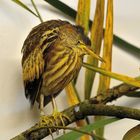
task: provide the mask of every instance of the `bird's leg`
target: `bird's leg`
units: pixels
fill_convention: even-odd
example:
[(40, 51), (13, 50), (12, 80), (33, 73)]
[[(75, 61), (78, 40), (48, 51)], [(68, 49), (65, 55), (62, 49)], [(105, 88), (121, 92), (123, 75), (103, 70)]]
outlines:
[(52, 96), (52, 104), (53, 110), (53, 114), (57, 113), (58, 111), (55, 99), (53, 96), (54, 95), (50, 95)]
[(44, 107), (44, 95), (42, 94), (40, 94), (40, 101), (39, 99), (40, 103), (39, 101), (40, 109), (40, 123), (38, 123), (42, 126), (48, 123), (48, 118), (49, 117), (45, 116)]
[(64, 123), (63, 117), (70, 121), (70, 118), (64, 114), (63, 114), (59, 112), (56, 104), (55, 99), (52, 94), (52, 101), (53, 111), (52, 115), (55, 121), (56, 121), (56, 125), (58, 126), (58, 124), (57, 120), (60, 119), (63, 126), (65, 126), (65, 121)]
[(45, 115), (44, 108), (44, 95), (42, 93), (40, 96), (40, 115), (43, 116)]
[[(40, 127), (44, 126), (44, 125), (48, 126), (46, 125), (50, 126), (48, 125), (52, 126), (54, 125), (54, 124), (52, 120), (49, 116), (45, 116), (44, 107), (44, 96), (42, 93), (40, 96), (40, 122), (39, 123)], [(51, 129), (49, 127), (49, 131), (52, 137), (53, 140), (53, 137)]]

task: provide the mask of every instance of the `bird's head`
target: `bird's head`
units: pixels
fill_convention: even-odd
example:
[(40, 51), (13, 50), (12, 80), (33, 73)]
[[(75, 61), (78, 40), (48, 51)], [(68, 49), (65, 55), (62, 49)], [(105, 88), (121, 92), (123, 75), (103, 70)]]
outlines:
[(90, 56), (99, 60), (103, 62), (105, 61), (99, 56), (94, 53), (90, 46), (91, 46), (91, 42), (89, 38), (84, 34), (84, 31), (82, 27), (80, 26), (76, 26), (69, 24), (66, 25), (65, 24), (61, 31), (61, 39), (66, 48), (68, 48), (74, 50), (80, 57), (86, 55), (90, 55)]

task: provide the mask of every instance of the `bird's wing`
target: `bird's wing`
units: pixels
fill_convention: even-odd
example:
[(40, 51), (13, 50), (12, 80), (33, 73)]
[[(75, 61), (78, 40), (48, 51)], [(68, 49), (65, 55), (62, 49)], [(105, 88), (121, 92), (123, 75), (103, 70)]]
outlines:
[(30, 99), (31, 105), (33, 105), (36, 99), (36, 98), (38, 95), (40, 88), (41, 88), (42, 80), (41, 76), (44, 70), (45, 63), (44, 61), (42, 52), (40, 48), (38, 47), (36, 47), (27, 57), (23, 62), (22, 66), (23, 68), (23, 77), (25, 92), (25, 96)]
[(54, 22), (56, 21), (52, 21), (50, 24), (51, 24), (53, 25), (53, 27), (48, 24), (43, 23), (34, 28), (33, 29), (30, 33), (25, 41), (22, 49), (23, 55), (22, 61), (23, 73), (23, 77), (25, 88), (25, 93), (26, 97), (30, 99), (32, 105), (33, 105), (35, 101), (40, 90), (40, 89), (42, 82), (42, 75), (44, 71), (44, 67), (46, 67), (46, 63), (44, 57), (48, 53), (47, 51), (50, 46), (53, 46), (53, 44), (56, 40), (58, 38), (59, 32), (59, 27), (61, 24), (60, 22), (58, 25), (58, 20), (56, 26), (54, 26), (54, 23), (53, 24), (51, 23)]
[(28, 56), (23, 63), (23, 79), (25, 82), (25, 83), (29, 81), (31, 82), (35, 79), (39, 79), (40, 76), (44, 70), (44, 62), (43, 55), (40, 48), (35, 48)]
[(34, 32), (37, 34), (34, 34), (34, 38), (29, 38), (32, 37), (32, 34), (28, 36), (27, 38), (28, 42), (27, 43), (25, 39), (25, 45), (23, 47), (23, 56), (22, 60), (23, 72), (23, 80), (26, 82), (30, 81), (30, 82), (34, 80), (35, 79), (39, 79), (40, 75), (42, 74), (44, 70), (45, 62), (44, 56), (48, 55), (46, 54), (49, 47), (55, 42), (58, 37), (59, 28), (56, 28), (52, 30), (48, 30), (42, 33), (40, 37), (39, 35), (39, 40), (37, 43), (36, 40), (38, 40), (38, 34), (41, 34), (38, 32)]

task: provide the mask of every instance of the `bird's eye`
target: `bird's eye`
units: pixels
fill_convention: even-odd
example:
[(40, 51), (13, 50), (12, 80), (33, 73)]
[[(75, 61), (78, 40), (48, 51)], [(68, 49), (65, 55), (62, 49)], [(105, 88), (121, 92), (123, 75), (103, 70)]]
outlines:
[(77, 45), (82, 43), (79, 39), (77, 42)]

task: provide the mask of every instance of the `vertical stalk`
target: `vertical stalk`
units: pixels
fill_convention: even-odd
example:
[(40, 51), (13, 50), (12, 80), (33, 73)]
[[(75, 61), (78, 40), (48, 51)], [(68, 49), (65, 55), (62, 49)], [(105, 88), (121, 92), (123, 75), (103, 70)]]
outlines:
[[(96, 9), (94, 18), (94, 22), (92, 23), (91, 32), (91, 46), (95, 53), (98, 55), (100, 54), (101, 42), (102, 44), (103, 31), (104, 15), (104, 0), (97, 0), (96, 5)], [(85, 99), (89, 99), (91, 95), (91, 92), (93, 84), (95, 77), (96, 72), (92, 71), (87, 69), (85, 73)], [(87, 58), (87, 63), (88, 63), (94, 66), (98, 66), (98, 60), (93, 58), (89, 56)]]
[[(102, 68), (106, 70), (111, 71), (112, 59), (112, 51), (113, 35), (113, 0), (108, 0), (107, 7), (106, 23), (105, 30), (104, 38), (103, 55), (103, 59), (104, 59), (106, 63), (102, 63), (101, 65), (101, 69)], [(99, 85), (98, 89), (98, 93), (104, 93), (108, 88), (109, 90), (110, 84), (110, 77), (105, 77), (107, 76), (100, 75)], [(101, 129), (97, 129), (96, 132), (97, 135), (103, 136), (104, 130), (104, 128), (99, 128)], [(99, 120), (104, 118), (102, 116), (98, 116), (94, 118), (96, 119), (94, 120)]]
[(90, 0), (79, 0), (78, 5), (78, 11), (76, 17), (76, 24), (81, 26), (82, 28), (83, 26), (84, 32), (87, 36), (89, 29), (89, 22), (90, 8)]
[[(101, 68), (105, 69), (106, 70), (111, 71), (112, 59), (112, 51), (113, 35), (113, 0), (108, 0), (107, 10), (106, 23), (104, 38), (103, 56), (103, 58), (105, 61), (106, 62), (101, 64)], [(102, 90), (102, 92), (108, 89), (110, 85), (110, 78), (102, 75), (100, 75), (100, 80), (99, 85), (98, 92), (101, 92)]]

